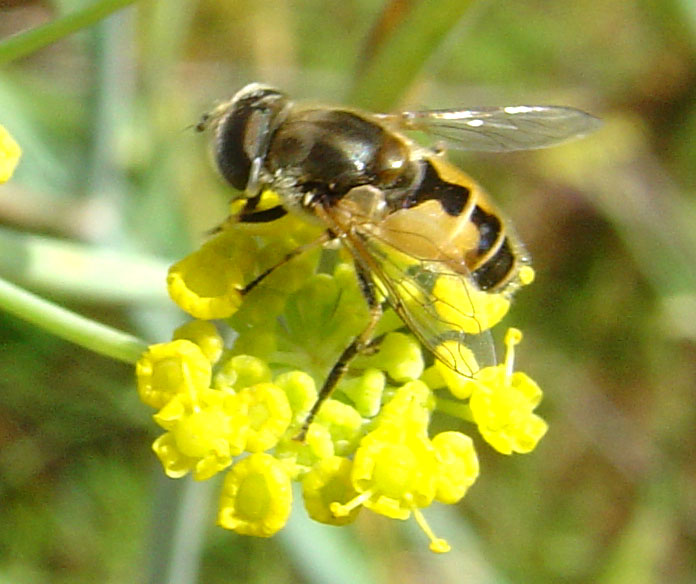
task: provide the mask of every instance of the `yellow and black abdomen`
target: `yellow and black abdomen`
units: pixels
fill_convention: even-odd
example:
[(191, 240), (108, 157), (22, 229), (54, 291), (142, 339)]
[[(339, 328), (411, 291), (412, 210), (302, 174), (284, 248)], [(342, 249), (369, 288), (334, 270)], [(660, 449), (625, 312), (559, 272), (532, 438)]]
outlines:
[(419, 164), (423, 165), (420, 183), (401, 201), (401, 210), (392, 213), (383, 224), (384, 229), (401, 234), (401, 240), (411, 239), (410, 243), (406, 245), (416, 257), (431, 258), (446, 262), (451, 269), (461, 272), (468, 272), (478, 288), (485, 291), (502, 292), (514, 281), (520, 267), (528, 262), (523, 250), (499, 213), (490, 202), (485, 192), (466, 174), (438, 156), (423, 157)]

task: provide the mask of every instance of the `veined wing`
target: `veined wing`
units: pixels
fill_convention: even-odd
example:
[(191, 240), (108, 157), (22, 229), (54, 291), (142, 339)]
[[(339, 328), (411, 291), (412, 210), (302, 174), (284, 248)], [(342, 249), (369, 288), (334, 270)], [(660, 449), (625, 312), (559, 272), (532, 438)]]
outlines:
[(377, 118), (401, 130), (422, 131), (443, 141), (452, 149), (500, 152), (543, 148), (553, 146), (572, 139), (581, 137), (598, 128), (601, 123), (599, 119), (578, 109), (561, 106), (524, 106), (484, 107), (465, 109), (447, 109), (416, 111), (407, 111), (395, 114), (376, 114)]
[(343, 240), (359, 263), (372, 277), (377, 287), (391, 306), (421, 343), (446, 365), (461, 374), (471, 378), (480, 368), (496, 364), (494, 346), (479, 299), (490, 295), (476, 289), (469, 275), (452, 270), (446, 261), (417, 258), (398, 249), (374, 232), (370, 232), (370, 224), (364, 224), (358, 229), (345, 235)]

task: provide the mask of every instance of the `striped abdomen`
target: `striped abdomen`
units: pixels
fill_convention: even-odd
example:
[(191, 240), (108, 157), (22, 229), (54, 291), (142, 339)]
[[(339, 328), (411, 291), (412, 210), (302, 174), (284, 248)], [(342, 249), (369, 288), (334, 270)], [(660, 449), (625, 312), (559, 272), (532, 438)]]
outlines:
[(508, 233), (505, 224), (489, 201), (484, 191), (466, 174), (438, 157), (426, 157), (417, 163), (423, 165), (421, 179), (407, 197), (391, 202), (395, 208), (380, 224), (380, 236), (395, 247), (417, 258), (444, 262), (454, 271), (470, 273), (477, 287), (482, 290), (500, 292), (513, 282), (520, 266), (528, 262), (513, 234)]

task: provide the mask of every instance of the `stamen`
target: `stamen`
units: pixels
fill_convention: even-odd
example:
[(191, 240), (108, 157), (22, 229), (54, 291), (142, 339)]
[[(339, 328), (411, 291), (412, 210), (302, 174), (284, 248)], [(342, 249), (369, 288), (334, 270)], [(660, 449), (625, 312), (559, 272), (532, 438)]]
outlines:
[(182, 365), (182, 375), (184, 378), (185, 386), (193, 408), (193, 412), (200, 412), (200, 406), (197, 399), (196, 390), (194, 383), (192, 381), (190, 372), (188, 364), (185, 361)]
[(506, 346), (505, 365), (505, 381), (508, 386), (514, 371), (514, 346), (522, 341), (522, 332), (518, 329), (512, 327), (507, 330), (504, 341)]
[(449, 544), (445, 539), (436, 537), (419, 508), (414, 507), (412, 510), (414, 517), (419, 526), (429, 539), (430, 541), (429, 549), (435, 553), (448, 553), (451, 549)]
[(351, 511), (359, 506), (373, 494), (372, 490), (368, 490), (363, 493), (355, 497), (346, 503), (342, 504), (338, 502), (332, 502), (329, 507), (335, 517), (346, 517)]

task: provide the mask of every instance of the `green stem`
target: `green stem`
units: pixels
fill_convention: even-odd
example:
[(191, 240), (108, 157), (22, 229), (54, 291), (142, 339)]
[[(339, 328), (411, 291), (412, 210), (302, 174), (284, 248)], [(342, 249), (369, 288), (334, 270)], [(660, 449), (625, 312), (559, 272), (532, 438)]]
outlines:
[(0, 43), (0, 65), (2, 65), (32, 53), (64, 37), (93, 24), (106, 16), (135, 2), (137, 0), (102, 0), (91, 5), (63, 16), (36, 28), (14, 35)]
[(145, 342), (133, 336), (81, 316), (33, 294), (0, 278), (0, 308), (41, 328), (64, 339), (103, 355), (129, 363), (135, 363), (147, 347)]
[(474, 420), (469, 405), (460, 401), (456, 401), (444, 398), (437, 397), (436, 400), (436, 410), (441, 412), (463, 420), (473, 422)]

